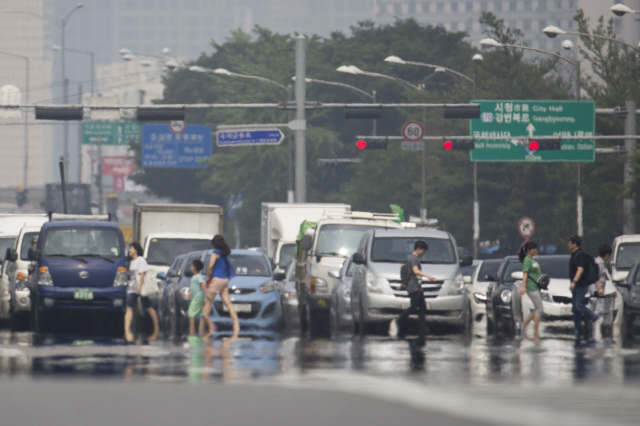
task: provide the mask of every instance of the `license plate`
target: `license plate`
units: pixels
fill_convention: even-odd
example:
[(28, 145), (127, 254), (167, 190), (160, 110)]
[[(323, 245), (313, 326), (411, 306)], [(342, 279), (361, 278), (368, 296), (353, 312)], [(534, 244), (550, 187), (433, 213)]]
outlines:
[[(234, 308), (237, 312), (246, 313), (250, 313), (251, 311), (251, 304), (233, 304)], [(223, 304), (223, 310), (224, 312), (228, 312), (228, 310), (227, 306)]]
[(327, 303), (325, 299), (318, 299), (317, 303), (319, 307), (326, 307), (327, 305)]
[(93, 298), (93, 290), (91, 289), (74, 289), (74, 299), (79, 300), (92, 300)]

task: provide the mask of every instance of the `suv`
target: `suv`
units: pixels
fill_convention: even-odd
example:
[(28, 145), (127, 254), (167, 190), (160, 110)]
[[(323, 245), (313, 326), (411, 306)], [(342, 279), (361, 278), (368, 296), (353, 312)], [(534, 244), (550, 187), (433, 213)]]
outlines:
[(611, 275), (613, 280), (616, 284), (625, 282), (630, 270), (634, 264), (640, 257), (640, 235), (624, 235), (616, 237), (612, 244), (612, 256), (610, 260), (611, 270)]
[(28, 248), (28, 259), (34, 263), (34, 272), (31, 279), (32, 324), (35, 332), (41, 332), (51, 323), (46, 319), (55, 313), (86, 311), (112, 314), (120, 325), (124, 316), (125, 302), (128, 279), (123, 236), (117, 223), (108, 221), (109, 216), (88, 216), (83, 220), (78, 220), (79, 216), (73, 216), (74, 220), (66, 220), (65, 215), (52, 215), (51, 220), (43, 225), (35, 248)]
[(465, 313), (463, 307), (465, 287), (460, 267), (473, 264), (471, 256), (459, 257), (455, 239), (447, 232), (437, 230), (415, 229), (375, 229), (364, 233), (356, 252), (353, 256), (353, 261), (356, 265), (353, 276), (351, 291), (351, 307), (356, 331), (364, 332), (367, 326), (377, 323), (388, 322), (410, 306), (409, 294), (401, 288), (400, 269), (414, 249), (415, 242), (422, 239), (430, 247), (421, 259), (424, 271), (437, 278), (437, 281), (422, 281), (422, 287), (427, 306), (427, 313), (430, 317), (435, 316), (453, 318), (463, 325)]
[(303, 335), (308, 329), (312, 337), (329, 332), (330, 297), (333, 286), (333, 278), (329, 275), (329, 271), (341, 268), (345, 260), (355, 252), (364, 233), (372, 229), (403, 228), (397, 221), (398, 216), (390, 214), (377, 214), (365, 212), (325, 212), (325, 214), (317, 223), (303, 222), (301, 226), (301, 235), (298, 241), (298, 249), (296, 257), (296, 283), (299, 305), (301, 331)]

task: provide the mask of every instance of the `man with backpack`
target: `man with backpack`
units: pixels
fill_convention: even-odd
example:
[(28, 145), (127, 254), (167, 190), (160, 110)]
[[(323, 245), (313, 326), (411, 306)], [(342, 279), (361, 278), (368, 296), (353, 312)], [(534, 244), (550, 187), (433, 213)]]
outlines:
[(422, 272), (421, 267), (420, 259), (428, 249), (427, 243), (422, 240), (417, 240), (414, 245), (414, 250), (408, 257), (407, 261), (401, 270), (401, 278), (410, 298), (410, 307), (401, 313), (399, 317), (391, 321), (389, 328), (389, 335), (397, 338), (399, 329), (410, 315), (417, 312), (418, 314), (419, 338), (423, 340), (426, 333), (426, 321), (425, 317), (427, 309), (421, 284), (418, 280), (418, 275), (435, 282), (436, 278)]
[(568, 247), (572, 254), (569, 263), (569, 270), (571, 282), (570, 289), (572, 292), (572, 309), (576, 335), (575, 340), (575, 347), (579, 346), (581, 342), (582, 332), (582, 318), (595, 322), (600, 318), (596, 315), (585, 305), (585, 299), (589, 289), (590, 284), (594, 283), (598, 280), (599, 274), (599, 269), (593, 258), (581, 250), (581, 237), (576, 235), (567, 238), (568, 242)]

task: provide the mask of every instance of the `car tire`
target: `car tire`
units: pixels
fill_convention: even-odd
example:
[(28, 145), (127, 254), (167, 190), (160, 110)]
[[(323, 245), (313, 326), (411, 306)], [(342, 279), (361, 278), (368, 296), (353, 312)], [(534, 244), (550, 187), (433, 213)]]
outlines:
[(29, 324), (30, 318), (29, 312), (13, 312), (10, 317), (10, 330), (13, 332), (25, 331), (29, 328)]
[(465, 307), (463, 308), (462, 319), (462, 325), (461, 323), (462, 335), (465, 337), (470, 337), (472, 333), (473, 320), (471, 310), (471, 305), (470, 301), (465, 304)]
[(45, 332), (46, 324), (46, 318), (44, 314), (39, 310), (37, 306), (33, 307), (32, 326), (33, 332), (36, 334), (40, 334)]
[(491, 336), (493, 334), (494, 330), (494, 326), (493, 322), (486, 313), (485, 315), (486, 319), (486, 328), (487, 336)]
[(624, 308), (624, 315), (623, 320), (621, 325), (620, 336), (624, 345), (628, 344), (632, 342), (634, 338), (635, 331), (634, 326), (635, 317), (632, 315), (627, 313), (628, 310), (626, 306)]

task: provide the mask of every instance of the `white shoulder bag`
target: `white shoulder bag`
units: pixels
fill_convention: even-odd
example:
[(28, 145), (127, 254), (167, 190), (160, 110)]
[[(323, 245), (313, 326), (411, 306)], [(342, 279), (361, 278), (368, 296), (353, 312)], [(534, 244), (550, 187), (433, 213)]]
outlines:
[(154, 275), (152, 271), (147, 270), (144, 275), (144, 279), (141, 291), (141, 295), (145, 297), (158, 292), (158, 286)]

